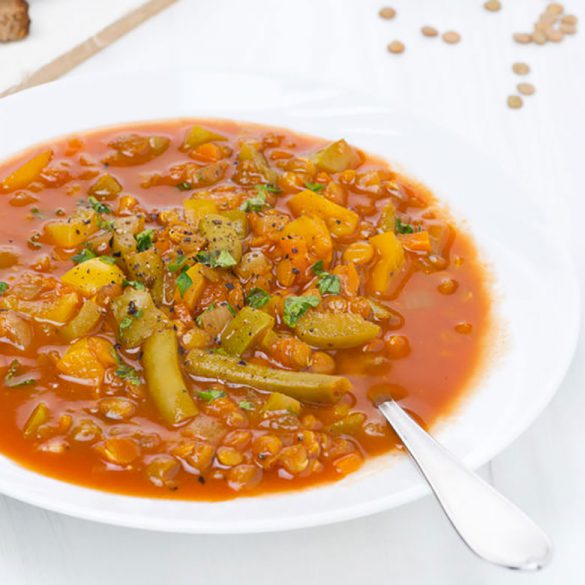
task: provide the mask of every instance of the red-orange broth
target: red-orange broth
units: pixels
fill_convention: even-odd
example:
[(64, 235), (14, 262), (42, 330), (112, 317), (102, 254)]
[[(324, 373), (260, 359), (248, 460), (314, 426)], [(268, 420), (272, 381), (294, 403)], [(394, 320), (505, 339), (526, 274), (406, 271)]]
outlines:
[[(138, 124), (83, 133), (35, 147), (0, 166), (1, 285), (0, 308), (0, 451), (28, 468), (61, 480), (113, 492), (162, 498), (223, 499), (238, 495), (295, 489), (338, 479), (358, 469), (366, 460), (394, 448), (398, 442), (371, 401), (388, 392), (427, 426), (449, 411), (469, 384), (481, 360), (490, 304), (484, 275), (471, 238), (457, 229), (424, 187), (394, 172), (388, 164), (341, 141), (334, 143), (284, 130), (226, 121), (180, 120)], [(343, 392), (324, 403), (295, 398), (294, 381), (282, 393), (226, 381), (220, 375), (212, 379), (186, 371), (186, 360), (207, 362), (220, 358), (244, 370), (258, 364), (297, 375), (318, 374)], [(161, 347), (146, 339), (158, 336), (176, 350), (180, 371), (163, 375), (162, 387), (155, 379)], [(241, 339), (242, 324), (231, 323), (244, 308), (252, 315), (253, 343)], [(185, 387), (181, 409), (166, 394), (178, 376)], [(134, 295), (149, 302), (145, 310), (119, 300)], [(327, 321), (323, 330), (307, 326), (316, 313)], [(152, 377), (145, 380), (144, 362), (154, 350)], [(85, 279), (70, 272), (76, 265), (89, 274)], [(147, 256), (147, 271), (131, 268)], [(152, 315), (159, 316), (156, 327), (146, 326)], [(138, 336), (139, 344), (128, 342), (129, 331)], [(352, 347), (337, 348), (342, 335)], [(99, 279), (84, 267), (97, 266)], [(112, 308), (120, 306), (126, 311), (121, 318)]]

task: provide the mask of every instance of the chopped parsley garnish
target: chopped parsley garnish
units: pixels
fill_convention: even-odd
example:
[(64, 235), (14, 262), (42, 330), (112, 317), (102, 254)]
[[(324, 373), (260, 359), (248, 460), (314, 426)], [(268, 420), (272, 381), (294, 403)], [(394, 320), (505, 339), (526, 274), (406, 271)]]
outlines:
[(341, 290), (341, 281), (339, 276), (331, 274), (324, 270), (324, 265), (322, 260), (320, 260), (311, 267), (312, 272), (318, 277), (317, 285), (321, 294), (339, 294)]
[(415, 232), (413, 231), (415, 231), (413, 226), (407, 223), (403, 223), (401, 219), (397, 217), (395, 220), (395, 231), (400, 234), (410, 234)]
[(32, 207), (30, 210), (31, 215), (37, 219), (45, 219), (46, 216), (44, 214), (38, 207)]
[(142, 252), (147, 250), (153, 246), (153, 235), (154, 233), (152, 229), (146, 229), (141, 232), (135, 235), (135, 237), (137, 244), (137, 251)]
[(110, 265), (114, 265), (115, 264), (117, 259), (115, 257), (111, 256), (103, 255), (104, 256), (99, 256), (99, 260), (105, 263)]
[(168, 264), (168, 268), (170, 272), (176, 272), (182, 269), (187, 261), (187, 258), (182, 254), (178, 254), (175, 259)]
[(228, 310), (233, 317), (237, 316), (237, 312), (235, 308), (228, 302), (225, 303), (225, 304)]
[(255, 409), (255, 407), (253, 403), (247, 400), (244, 400), (239, 403), (239, 407), (243, 409), (244, 410), (251, 411)]
[(325, 185), (321, 183), (307, 182), (304, 183), (305, 187), (310, 190), (315, 192), (318, 193), (325, 189)]
[(126, 316), (120, 321), (119, 326), (119, 330), (122, 331), (129, 328), (132, 324), (133, 320), (130, 316)]
[(225, 392), (221, 390), (205, 390), (198, 392), (198, 397), (202, 400), (206, 402), (211, 402), (215, 400), (226, 396)]
[(290, 296), (285, 299), (283, 320), (286, 325), (290, 327), (295, 327), (299, 320), (307, 311), (311, 307), (317, 307), (320, 302), (319, 296), (311, 295), (306, 296)]
[(259, 193), (280, 193), (280, 189), (274, 185), (272, 184), (256, 184), (255, 187)]
[(36, 382), (35, 378), (15, 379), (15, 378), (21, 366), (19, 361), (15, 359), (10, 363), (9, 368), (4, 378), (4, 382), (7, 387), (13, 388), (27, 386), (35, 384)]
[(99, 202), (94, 196), (90, 196), (88, 200), (92, 209), (99, 214), (108, 214), (112, 213), (110, 207), (106, 204)]
[(145, 285), (142, 283), (138, 281), (132, 280), (128, 280), (124, 279), (123, 282), (123, 287), (125, 288), (130, 286), (136, 290), (141, 291), (145, 290)]
[(211, 251), (199, 252), (196, 257), (196, 260), (201, 263), (213, 268), (229, 268), (234, 266), (238, 263), (227, 250), (222, 250), (220, 251)]
[(192, 187), (191, 183), (187, 181), (185, 181), (176, 185), (177, 189), (178, 189), (181, 191), (186, 191), (191, 189)]
[(140, 375), (136, 369), (124, 363), (117, 357), (119, 364), (115, 373), (119, 377), (129, 382), (134, 385), (141, 385), (141, 380)]
[(106, 221), (101, 218), (98, 218), (98, 228), (106, 231), (113, 231), (114, 227), (114, 222), (113, 220), (109, 221)]
[(260, 308), (266, 305), (270, 299), (270, 294), (261, 288), (252, 288), (249, 292), (246, 298), (246, 301), (248, 305), (254, 308)]
[(0, 281), (0, 294), (2, 294), (8, 290), (9, 288), (9, 284), (3, 281)]
[(193, 283), (192, 278), (188, 275), (186, 270), (182, 270), (176, 280), (176, 284), (180, 294), (182, 299), (186, 293)]
[(266, 196), (265, 192), (259, 191), (258, 194), (251, 197), (246, 200), (241, 204), (240, 209), (246, 212), (254, 211), (257, 212), (261, 211), (267, 204), (266, 201)]
[(76, 264), (79, 264), (91, 259), (98, 257), (91, 249), (87, 248), (83, 248), (83, 249), (72, 257), (72, 261)]

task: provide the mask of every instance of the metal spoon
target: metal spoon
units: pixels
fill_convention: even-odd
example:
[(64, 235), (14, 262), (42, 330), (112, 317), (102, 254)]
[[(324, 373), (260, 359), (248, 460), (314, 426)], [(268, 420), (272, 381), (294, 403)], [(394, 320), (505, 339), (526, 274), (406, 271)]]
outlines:
[(476, 474), (467, 468), (417, 424), (394, 400), (386, 400), (377, 406), (399, 437), (429, 485), (454, 528), (466, 545), (479, 557), (490, 562), (510, 569), (527, 570), (539, 570), (549, 562), (552, 554), (552, 543), (545, 533), (526, 515)]

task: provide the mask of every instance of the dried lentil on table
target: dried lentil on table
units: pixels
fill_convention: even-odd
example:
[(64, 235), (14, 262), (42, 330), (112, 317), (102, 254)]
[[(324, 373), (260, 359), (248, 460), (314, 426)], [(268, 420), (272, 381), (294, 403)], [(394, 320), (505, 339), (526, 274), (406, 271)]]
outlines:
[(400, 41), (395, 40), (388, 44), (387, 49), (390, 53), (395, 54), (399, 54), (403, 53), (405, 49), (405, 45)]
[(518, 109), (522, 107), (523, 105), (523, 101), (521, 97), (516, 95), (512, 95), (507, 98), (507, 103), (510, 108), (514, 109)]
[(390, 7), (384, 7), (380, 9), (379, 14), (380, 18), (387, 20), (389, 20), (393, 19), (396, 15), (396, 10)]
[(495, 12), (501, 10), (502, 6), (500, 1), (498, 0), (489, 0), (483, 4), (484, 8), (488, 11)]
[(520, 75), (526, 75), (530, 72), (530, 68), (528, 64), (522, 62), (518, 62), (513, 64), (512, 69), (515, 74)]
[(454, 31), (448, 31), (444, 33), (443, 33), (442, 37), (443, 41), (449, 44), (454, 44), (459, 43), (461, 39), (461, 35), (458, 32)]
[(533, 85), (529, 83), (518, 83), (517, 88), (518, 92), (527, 96), (532, 95), (536, 92), (534, 85)]
[(421, 29), (422, 34), (427, 37), (434, 37), (438, 36), (438, 32), (437, 29), (431, 26), (423, 26)]

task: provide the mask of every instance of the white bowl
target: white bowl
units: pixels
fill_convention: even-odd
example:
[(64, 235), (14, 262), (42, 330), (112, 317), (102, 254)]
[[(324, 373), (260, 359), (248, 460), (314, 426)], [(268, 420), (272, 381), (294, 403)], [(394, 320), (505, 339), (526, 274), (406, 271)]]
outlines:
[[(490, 339), (495, 355), (482, 378), (454, 414), (434, 429), (438, 438), (473, 468), (484, 464), (517, 437), (535, 419), (556, 391), (570, 362), (578, 334), (579, 312), (578, 286), (565, 245), (560, 240), (554, 216), (542, 208), (481, 154), (448, 132), (409, 115), (392, 111), (375, 100), (311, 82), (248, 75), (201, 72), (181, 73), (158, 73), (69, 78), (0, 100), (0, 159), (39, 142), (76, 131), (127, 122), (182, 117), (228, 118), (285, 127), (330, 139), (344, 137), (367, 151), (382, 155), (431, 188), (469, 227), (493, 273), (497, 310), (506, 333)], [(406, 457), (391, 454), (372, 460), (360, 471), (337, 483), (298, 491), (212, 503), (128, 497), (80, 487), (49, 478), (23, 468), (4, 457), (0, 457), (0, 492), (48, 509), (91, 520), (147, 529), (199, 533), (236, 533), (282, 530), (323, 524), (361, 516), (406, 503), (429, 491)]]

